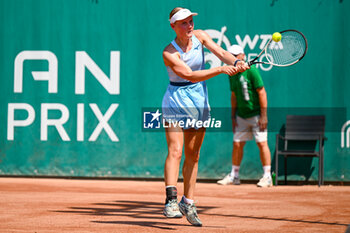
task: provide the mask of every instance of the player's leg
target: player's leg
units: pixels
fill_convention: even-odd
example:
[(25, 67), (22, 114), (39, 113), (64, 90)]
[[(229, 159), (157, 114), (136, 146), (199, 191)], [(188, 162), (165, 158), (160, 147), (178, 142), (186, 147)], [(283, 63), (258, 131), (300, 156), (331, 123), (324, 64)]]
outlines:
[(264, 142), (257, 142), (258, 147), (260, 151), (260, 157), (263, 167), (264, 172), (263, 176), (259, 181), (257, 185), (260, 187), (270, 187), (272, 186), (271, 169), (271, 156), (270, 149), (269, 149), (267, 141), (262, 141)]
[(201, 128), (197, 130), (192, 128), (190, 129), (184, 130), (185, 152), (185, 158), (183, 166), (184, 188), (184, 193), (187, 198), (192, 199), (194, 196), (194, 192), (197, 175), (198, 167), (198, 163), (200, 154), (200, 150), (204, 139), (205, 132), (205, 128)]
[(249, 122), (245, 119), (238, 117), (237, 116), (236, 122), (237, 120), (237, 125), (235, 130), (232, 154), (232, 171), (221, 180), (220, 180), (216, 183), (223, 185), (232, 184), (238, 185), (240, 184), (239, 173), (240, 165), (243, 157), (245, 142), (253, 139), (253, 136), (251, 126)]
[(165, 185), (168, 186), (176, 186), (177, 184), (178, 177), (179, 173), (179, 166), (181, 161), (183, 144), (183, 130), (179, 127), (170, 127), (172, 128), (167, 128), (165, 129), (166, 137), (168, 148), (168, 154), (165, 163), (164, 175), (165, 181)]
[[(272, 186), (271, 169), (271, 153), (268, 145), (267, 138), (267, 129), (266, 129), (262, 131), (260, 130), (258, 125), (256, 125), (253, 129), (253, 133), (258, 147), (260, 152), (260, 157), (263, 167), (264, 172), (263, 176), (259, 181), (257, 185), (260, 187), (268, 187)], [(256, 122), (258, 121), (259, 117), (256, 117)]]
[(183, 144), (183, 130), (178, 127), (165, 128), (168, 150), (168, 154), (165, 162), (164, 175), (166, 190), (166, 200), (165, 207), (163, 212), (165, 216), (170, 218), (183, 217), (179, 210), (177, 196), (177, 182), (179, 174), (179, 166), (181, 161)]
[(271, 166), (271, 155), (269, 147), (267, 141), (263, 141), (261, 142), (257, 142), (257, 145), (259, 149), (260, 153), (260, 158), (263, 166)]
[(198, 167), (198, 161), (199, 161), (201, 145), (202, 145), (205, 133), (205, 128), (201, 128), (197, 130), (195, 129), (190, 129), (184, 130), (185, 152), (185, 158), (183, 166), (184, 190), (184, 196), (179, 204), (180, 210), (182, 214), (186, 215), (187, 220), (193, 225), (197, 226), (201, 226), (202, 224), (197, 214), (196, 208), (194, 204), (194, 191), (197, 177)]
[(243, 154), (244, 146), (246, 142), (244, 141), (242, 142), (233, 142), (232, 160), (232, 165), (240, 166), (243, 156)]
[(241, 163), (243, 158), (244, 148), (246, 141), (234, 141), (233, 145), (232, 158), (232, 164), (231, 177), (233, 177), (233, 182), (235, 185), (239, 185), (240, 184), (239, 173)]

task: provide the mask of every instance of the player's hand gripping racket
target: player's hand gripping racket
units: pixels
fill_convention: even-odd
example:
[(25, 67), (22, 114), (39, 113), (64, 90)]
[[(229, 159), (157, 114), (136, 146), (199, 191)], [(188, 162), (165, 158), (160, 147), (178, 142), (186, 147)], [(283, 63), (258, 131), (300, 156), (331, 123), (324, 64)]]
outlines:
[[(285, 30), (280, 32), (281, 36), (281, 40), (279, 42), (275, 42), (272, 38), (269, 40), (264, 48), (257, 57), (248, 62), (248, 66), (259, 63), (266, 64), (283, 67), (288, 66), (295, 64), (301, 60), (305, 55), (307, 51), (307, 41), (304, 35), (300, 32), (296, 30)], [(263, 59), (259, 59), (264, 53)]]

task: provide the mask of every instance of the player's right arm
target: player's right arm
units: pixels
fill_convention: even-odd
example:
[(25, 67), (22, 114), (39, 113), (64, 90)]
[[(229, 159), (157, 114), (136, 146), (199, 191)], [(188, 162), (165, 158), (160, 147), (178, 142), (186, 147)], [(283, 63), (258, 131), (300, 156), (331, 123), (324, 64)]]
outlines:
[(235, 93), (232, 90), (231, 92), (231, 116), (232, 124), (233, 132), (235, 132), (235, 128), (237, 125), (236, 118), (236, 114), (237, 102)]
[(163, 54), (163, 58), (165, 66), (169, 66), (175, 73), (175, 74), (184, 79), (188, 80), (192, 82), (198, 82), (206, 80), (218, 75), (222, 73), (224, 73), (232, 76), (238, 72), (237, 68), (233, 66), (223, 66), (217, 67), (210, 69), (204, 70), (192, 71), (190, 67), (180, 59), (180, 55), (172, 45), (169, 45), (164, 49)]

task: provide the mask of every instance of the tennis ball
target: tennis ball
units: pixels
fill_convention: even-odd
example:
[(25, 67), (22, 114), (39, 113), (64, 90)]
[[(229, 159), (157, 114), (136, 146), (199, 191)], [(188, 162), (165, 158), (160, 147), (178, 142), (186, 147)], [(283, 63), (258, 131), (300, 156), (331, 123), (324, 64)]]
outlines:
[(281, 40), (282, 36), (279, 32), (275, 32), (274, 34), (273, 32), (272, 39), (273, 41), (278, 42)]

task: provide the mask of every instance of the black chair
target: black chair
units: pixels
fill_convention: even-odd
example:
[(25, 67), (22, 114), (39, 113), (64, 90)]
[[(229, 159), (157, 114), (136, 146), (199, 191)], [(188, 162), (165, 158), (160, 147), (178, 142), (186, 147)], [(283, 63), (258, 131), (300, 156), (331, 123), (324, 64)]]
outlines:
[[(324, 184), (324, 141), (328, 139), (324, 136), (325, 128), (325, 116), (321, 115), (317, 116), (289, 115), (288, 115), (286, 120), (285, 135), (283, 136), (279, 134), (276, 135), (276, 150), (275, 154), (276, 170), (276, 176), (275, 181), (277, 186), (278, 182), (278, 159), (279, 155), (284, 155), (284, 160), (285, 184), (287, 184), (287, 156), (300, 157), (318, 157), (319, 161), (318, 182), (319, 186)], [(315, 147), (312, 149), (291, 149), (288, 143), (292, 143), (305, 142), (315, 142), (316, 145), (318, 141), (318, 151)], [(283, 150), (279, 148), (279, 144), (280, 140), (282, 140), (284, 146)]]

